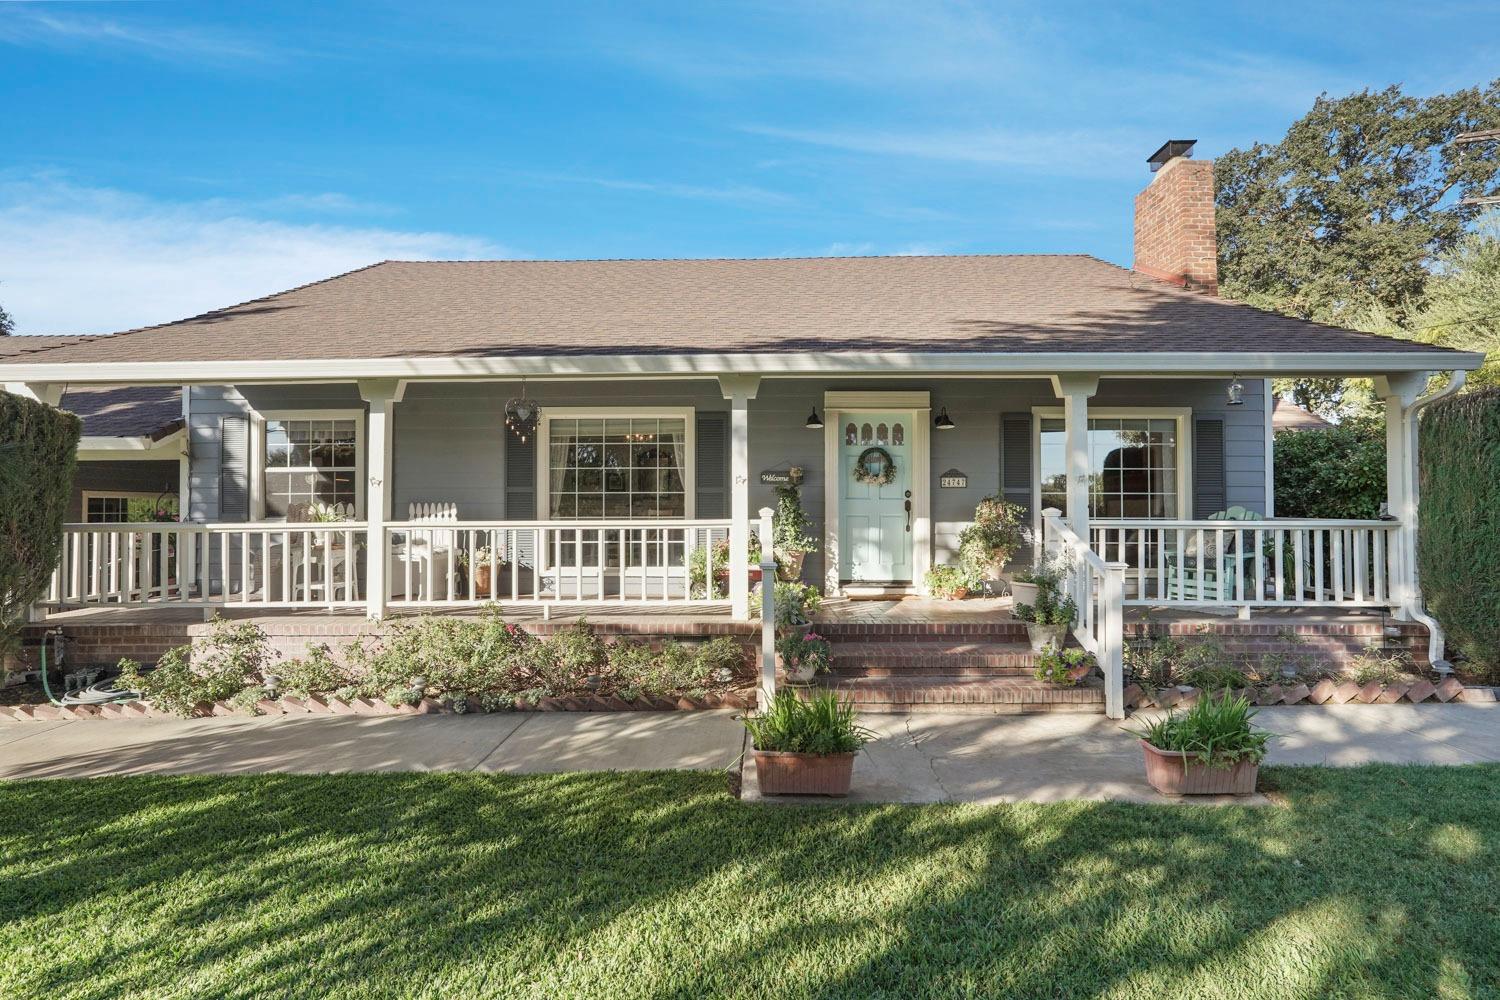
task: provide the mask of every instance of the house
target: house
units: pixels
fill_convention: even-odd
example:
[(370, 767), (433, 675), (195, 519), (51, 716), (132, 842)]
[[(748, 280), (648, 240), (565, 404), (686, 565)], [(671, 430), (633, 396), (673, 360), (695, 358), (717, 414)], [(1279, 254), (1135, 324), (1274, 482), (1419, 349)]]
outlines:
[[(187, 483), (186, 437), (180, 386), (68, 387), (58, 406), (79, 416), (83, 422), (73, 494), (68, 513), (69, 522), (110, 523), (176, 518)], [(0, 338), (0, 365), (18, 356), (85, 339), (71, 336), (12, 336)]]
[[(1088, 256), (1039, 255), (720, 260), (385, 262), (179, 322), (67, 342), (0, 360), (0, 380), (53, 403), (66, 385), (183, 386), (189, 451), (186, 524), (101, 531), (74, 524), (49, 600), (54, 609), (96, 606), (347, 610), (377, 618), (412, 607), (633, 608), (748, 616), (747, 537), (785, 472), (804, 469), (803, 502), (823, 534), (803, 573), (832, 596), (920, 595), (927, 569), (950, 559), (979, 498), (996, 492), (1025, 507), (1047, 549), (1072, 555), (1068, 586), (1082, 609), (1073, 633), (1104, 662), (1111, 714), (1118, 714), (1121, 613), (1133, 607), (1382, 608), (1425, 623), (1415, 573), (1415, 425), (1432, 373), (1474, 370), (1482, 356), (1286, 318), (1217, 297), (1212, 166), (1175, 141), (1153, 156), (1154, 178), (1135, 200), (1135, 266), (1128, 270)], [(1272, 503), (1273, 375), (1372, 376), (1389, 419), (1390, 522), (1278, 521)], [(727, 540), (728, 576), (721, 587), (711, 561)], [(332, 522), (321, 505), (341, 505), (353, 516)], [(710, 561), (695, 585), (694, 559)]]

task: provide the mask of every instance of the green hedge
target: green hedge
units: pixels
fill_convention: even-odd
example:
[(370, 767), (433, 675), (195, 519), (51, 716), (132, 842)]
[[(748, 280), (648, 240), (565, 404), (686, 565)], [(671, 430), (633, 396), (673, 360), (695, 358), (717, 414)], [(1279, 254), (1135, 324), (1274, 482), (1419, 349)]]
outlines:
[(45, 593), (61, 547), (62, 527), (71, 497), (81, 423), (77, 417), (26, 398), (0, 391), (0, 628), (15, 621)]
[(1442, 624), (1454, 646), (1476, 666), (1482, 666), (1495, 679), (1500, 679), (1500, 388), (1440, 400), (1425, 412), (1420, 427), (1420, 500), (1419, 569), (1426, 604)]
[(1337, 426), (1324, 429), (1284, 430), (1277, 433), (1274, 441), (1275, 509), (1277, 517), (1371, 519), (1378, 516), (1380, 505), (1386, 500), (1386, 446), (1383, 422), (1351, 419)]

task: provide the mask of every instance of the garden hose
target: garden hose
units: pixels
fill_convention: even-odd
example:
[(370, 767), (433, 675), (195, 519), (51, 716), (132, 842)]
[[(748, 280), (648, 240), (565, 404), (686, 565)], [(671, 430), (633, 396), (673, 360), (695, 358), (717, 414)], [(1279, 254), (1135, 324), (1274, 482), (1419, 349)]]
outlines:
[[(65, 692), (61, 701), (53, 695), (48, 676), (47, 647), (47, 635), (55, 636), (55, 643), (61, 651), (62, 629), (58, 628), (44, 633), (42, 639), (40, 650), (41, 680), (44, 693), (51, 704), (59, 706), (70, 705), (96, 705), (129, 700), (133, 700), (139, 696), (136, 692), (117, 689), (102, 683), (96, 684), (72, 693)], [(60, 651), (57, 663), (61, 666), (62, 656)]]

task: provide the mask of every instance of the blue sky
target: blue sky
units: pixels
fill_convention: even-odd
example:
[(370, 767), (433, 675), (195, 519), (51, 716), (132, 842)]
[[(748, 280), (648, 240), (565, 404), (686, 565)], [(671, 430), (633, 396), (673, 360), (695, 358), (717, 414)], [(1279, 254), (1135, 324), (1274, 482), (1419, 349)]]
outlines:
[(1483, 82), (1500, 68), (1500, 5), (1492, 3), (998, 4), (930, 2), (770, 3), (370, 3), (0, 2), (0, 299), (25, 333), (98, 332), (182, 317), (390, 257), (648, 257), (1080, 251), (1128, 264), (1132, 195), (1149, 179), (1143, 158), (1167, 137), (1198, 137), (1200, 157), (1279, 135), (1318, 95), (1400, 83), (1423, 95)]

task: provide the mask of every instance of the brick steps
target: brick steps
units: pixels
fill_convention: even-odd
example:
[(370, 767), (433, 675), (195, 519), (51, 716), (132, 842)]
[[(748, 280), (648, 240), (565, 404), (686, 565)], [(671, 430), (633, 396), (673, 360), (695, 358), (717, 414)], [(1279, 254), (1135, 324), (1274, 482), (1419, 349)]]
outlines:
[(859, 711), (872, 713), (891, 712), (950, 712), (960, 714), (1006, 714), (1063, 711), (1097, 713), (1104, 712), (1103, 690), (1095, 686), (1063, 687), (1018, 677), (973, 677), (933, 675), (893, 679), (826, 676), (818, 687), (834, 691), (853, 702)]
[(1027, 641), (1025, 623), (1009, 620), (954, 622), (930, 622), (888, 620), (884, 621), (815, 621), (811, 627), (820, 634), (834, 641), (868, 642), (953, 641), (963, 640), (1013, 643)]
[(1027, 644), (966, 639), (960, 640), (936, 639), (929, 641), (876, 642), (834, 641), (831, 671), (836, 676), (883, 678), (940, 675), (968, 677), (1003, 676), (1032, 676), (1037, 657)]

